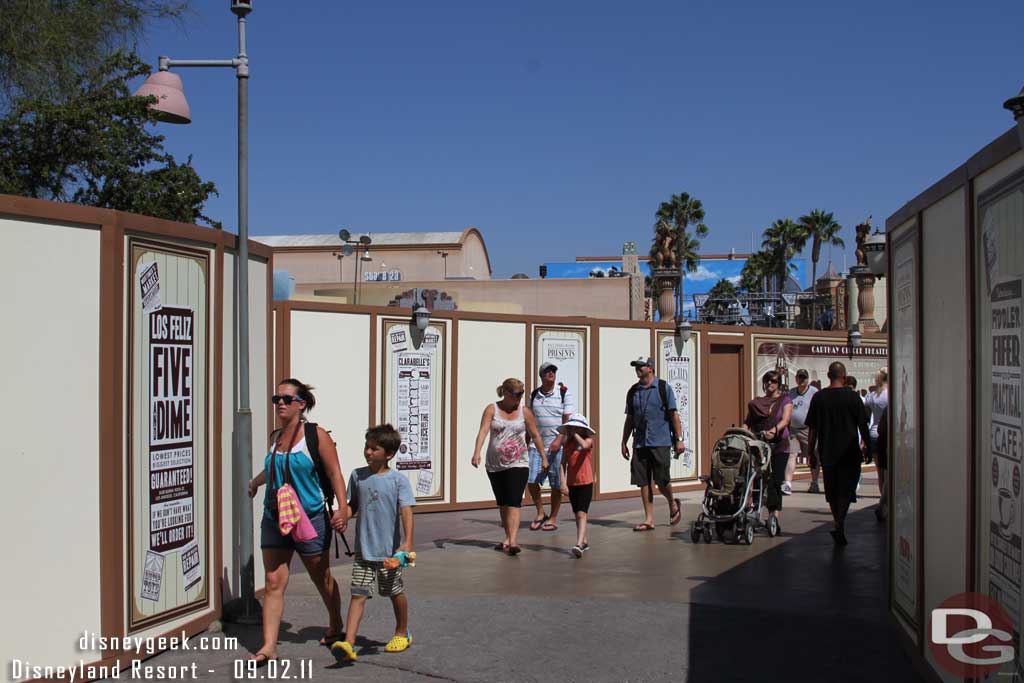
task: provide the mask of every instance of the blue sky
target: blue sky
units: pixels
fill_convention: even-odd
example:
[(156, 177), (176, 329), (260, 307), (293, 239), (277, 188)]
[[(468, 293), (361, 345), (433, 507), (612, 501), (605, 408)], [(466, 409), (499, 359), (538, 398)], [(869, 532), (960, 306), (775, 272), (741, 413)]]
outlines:
[[(250, 18), (251, 98), (250, 230), (252, 234), (327, 233), (344, 226), (354, 231), (456, 230), (475, 225), (484, 233), (496, 277), (523, 271), (535, 277), (539, 263), (619, 253), (622, 241), (634, 241), (645, 252), (658, 203), (683, 190), (703, 200), (710, 232), (704, 252), (745, 251), (771, 221), (820, 208), (835, 212), (852, 255), (853, 225), (872, 213), (875, 225), (1013, 124), (1001, 103), (1024, 86), (1024, 53), (1019, 45), (1024, 2), (1001, 0), (967, 6), (960, 2), (761, 3), (576, 1), (499, 3), (447, 2), (291, 3), (260, 1)], [(195, 122), (189, 126), (161, 126), (170, 152), (192, 157), (201, 175), (221, 189), (205, 212), (236, 229), (236, 94), (230, 70), (181, 69)], [(184, 26), (155, 26), (139, 49), (144, 58), (230, 58), (237, 51), (234, 18), (223, 1), (201, 2)]]

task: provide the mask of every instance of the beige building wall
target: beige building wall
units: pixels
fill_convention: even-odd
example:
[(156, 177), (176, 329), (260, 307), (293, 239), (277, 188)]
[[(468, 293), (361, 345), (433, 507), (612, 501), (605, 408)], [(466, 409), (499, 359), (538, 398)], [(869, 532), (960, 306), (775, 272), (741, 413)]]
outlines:
[[(589, 279), (533, 279), (473, 281), (430, 281), (411, 283), (365, 283), (360, 287), (358, 300), (361, 305), (385, 306), (401, 294), (415, 287), (445, 292), (456, 301), (457, 310), (530, 315), (568, 316), (585, 316), (629, 320), (629, 278), (593, 278)], [(316, 301), (328, 300), (338, 303), (349, 303), (354, 300), (352, 288), (323, 285), (297, 285), (293, 300)]]
[(621, 440), (627, 391), (637, 381), (635, 370), (627, 363), (641, 355), (650, 355), (651, 333), (648, 328), (627, 328), (601, 327), (599, 331), (599, 357), (597, 365), (600, 381), (600, 422), (598, 427), (599, 493), (635, 490), (630, 483), (630, 466), (621, 456)]
[[(925, 615), (949, 597), (963, 591), (967, 580), (965, 563), (953, 550), (965, 548), (969, 542), (963, 511), (969, 507), (968, 472), (969, 460), (962, 456), (970, 450), (970, 391), (957, 389), (969, 387), (972, 380), (967, 363), (968, 334), (949, 334), (950, 330), (969, 330), (973, 328), (967, 317), (966, 259), (962, 250), (948, 248), (950, 244), (962, 242), (964, 235), (964, 192), (962, 188), (925, 210), (922, 217), (923, 231), (921, 262), (922, 286), (921, 336), (929, 342), (922, 347), (921, 374), (926, 387), (921, 396), (923, 420), (921, 447), (924, 457), (922, 476), (925, 512), (923, 560), (927, 573), (924, 589)], [(933, 571), (941, 566), (944, 571)]]
[(498, 400), (496, 389), (505, 379), (511, 377), (523, 380), (524, 362), (526, 355), (526, 324), (512, 323), (473, 321), (461, 321), (458, 328), (458, 355), (455, 361), (458, 365), (457, 445), (456, 498), (460, 503), (494, 501), (485, 467), (487, 440), (481, 450), (481, 465), (475, 469), (469, 464), (473, 454), (482, 414), (486, 406)]
[(0, 601), (8, 618), (0, 643), (0, 659), (10, 675), (11, 660), (26, 660), (39, 665), (66, 665), (91, 656), (76, 649), (82, 631), (100, 632), (99, 414), (97, 391), (99, 383), (100, 231), (74, 225), (22, 219), (0, 219), (6, 260), (13, 266), (0, 270), (0, 289), (5, 292), (4, 315), (6, 334), (0, 336), (0, 352), (7, 361), (4, 365), (5, 385), (19, 397), (8, 401), (0, 416), (0, 428), (6, 437), (2, 452), (6, 479), (4, 510), (14, 533), (0, 576)]

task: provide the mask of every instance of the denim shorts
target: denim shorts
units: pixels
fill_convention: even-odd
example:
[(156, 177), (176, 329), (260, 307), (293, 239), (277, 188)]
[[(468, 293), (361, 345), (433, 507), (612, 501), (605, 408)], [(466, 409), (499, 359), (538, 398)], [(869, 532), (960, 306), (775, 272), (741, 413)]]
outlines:
[(549, 471), (543, 472), (541, 468), (542, 463), (540, 452), (532, 446), (529, 450), (529, 470), (528, 483), (542, 485), (547, 479), (552, 489), (560, 489), (560, 483), (562, 450), (560, 449), (553, 457), (549, 457)]
[(331, 546), (332, 530), (327, 517), (328, 512), (325, 508), (321, 513), (310, 516), (310, 521), (317, 533), (316, 537), (307, 541), (297, 541), (293, 539), (292, 535), (282, 536), (279, 529), (277, 520), (265, 513), (261, 523), (261, 548), (266, 549), (272, 548), (293, 550), (304, 556), (315, 556), (327, 552)]

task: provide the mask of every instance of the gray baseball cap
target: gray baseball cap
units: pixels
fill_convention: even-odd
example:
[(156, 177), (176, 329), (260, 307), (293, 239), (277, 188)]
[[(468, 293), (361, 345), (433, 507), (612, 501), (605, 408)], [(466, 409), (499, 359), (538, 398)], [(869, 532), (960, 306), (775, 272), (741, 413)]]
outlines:
[(557, 371), (557, 366), (550, 362), (546, 362), (541, 365), (539, 369), (539, 373), (541, 376), (549, 370), (553, 370)]
[(636, 359), (630, 362), (631, 367), (638, 367), (646, 366), (654, 368), (654, 366), (652, 358), (645, 356), (641, 356)]

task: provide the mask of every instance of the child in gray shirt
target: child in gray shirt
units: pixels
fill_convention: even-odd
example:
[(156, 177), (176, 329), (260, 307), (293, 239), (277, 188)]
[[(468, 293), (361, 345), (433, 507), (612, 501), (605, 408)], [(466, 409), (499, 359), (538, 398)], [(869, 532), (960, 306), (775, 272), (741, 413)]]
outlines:
[(356, 519), (355, 554), (352, 573), (351, 596), (345, 640), (331, 646), (348, 661), (357, 661), (354, 645), (366, 600), (372, 596), (375, 586), (379, 595), (391, 597), (396, 617), (396, 633), (384, 648), (386, 652), (402, 652), (413, 642), (408, 624), (408, 604), (402, 580), (402, 566), (388, 570), (383, 563), (398, 551), (411, 552), (413, 544), (413, 507), (416, 501), (407, 477), (389, 467), (389, 463), (401, 446), (401, 435), (389, 424), (370, 428), (366, 433), (364, 455), (368, 466), (352, 471), (348, 487), (350, 515)]

